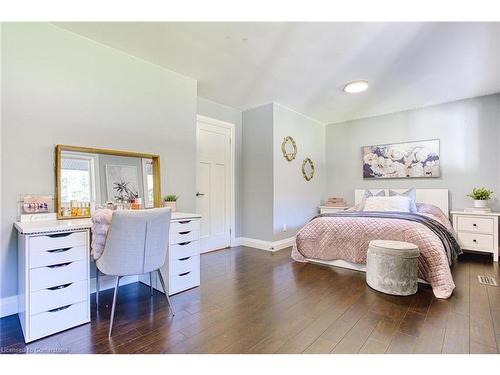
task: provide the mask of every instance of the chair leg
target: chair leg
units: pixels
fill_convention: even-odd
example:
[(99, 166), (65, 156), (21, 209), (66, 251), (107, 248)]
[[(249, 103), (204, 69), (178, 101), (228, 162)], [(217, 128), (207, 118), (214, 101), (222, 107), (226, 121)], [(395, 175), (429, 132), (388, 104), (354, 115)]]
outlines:
[(152, 286), (153, 278), (153, 272), (150, 272), (150, 293), (152, 297), (153, 295), (153, 284)]
[(98, 311), (99, 307), (99, 300), (100, 282), (100, 273), (99, 269), (96, 268), (96, 295), (95, 299), (96, 303), (96, 311)]
[(111, 314), (109, 331), (108, 336), (109, 337), (111, 337), (112, 330), (113, 326), (115, 310), (117, 295), (118, 293), (120, 276), (117, 276), (116, 278), (116, 282), (113, 299)]
[(168, 303), (169, 308), (173, 317), (175, 314), (173, 310), (173, 307), (169, 298), (168, 294), (168, 290), (165, 285), (160, 269), (158, 269), (157, 272), (163, 289)]

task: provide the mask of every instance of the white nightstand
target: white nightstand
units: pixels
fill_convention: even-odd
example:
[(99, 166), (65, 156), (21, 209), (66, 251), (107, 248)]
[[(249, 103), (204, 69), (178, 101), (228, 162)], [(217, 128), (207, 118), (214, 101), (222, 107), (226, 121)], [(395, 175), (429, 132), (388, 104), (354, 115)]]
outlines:
[(498, 262), (498, 251), (499, 229), (498, 224), (499, 212), (481, 213), (458, 211), (451, 211), (453, 219), (453, 225), (458, 237), (459, 243), (463, 250), (468, 250), (493, 254), (494, 261)]
[(346, 206), (338, 207), (326, 206), (319, 206), (320, 215), (321, 214), (330, 213), (341, 212), (339, 211), (344, 211), (350, 207)]

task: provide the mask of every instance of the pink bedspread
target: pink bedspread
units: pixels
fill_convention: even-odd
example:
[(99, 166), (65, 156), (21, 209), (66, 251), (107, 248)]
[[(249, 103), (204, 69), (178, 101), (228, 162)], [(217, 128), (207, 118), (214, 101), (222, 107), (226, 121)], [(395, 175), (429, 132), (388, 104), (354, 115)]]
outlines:
[[(292, 258), (297, 261), (306, 262), (306, 258), (329, 261), (341, 259), (352, 263), (365, 264), (369, 241), (378, 239), (403, 241), (413, 243), (419, 247), (418, 272), (420, 278), (428, 282), (432, 286), (434, 294), (437, 298), (446, 298), (450, 297), (455, 286), (444, 247), (438, 237), (424, 225), (419, 223), (397, 219), (354, 217), (318, 217), (307, 224), (298, 232), (292, 252)], [(433, 215), (423, 207), (418, 209), (423, 214), (431, 216), (452, 230), (450, 224), (444, 215)]]

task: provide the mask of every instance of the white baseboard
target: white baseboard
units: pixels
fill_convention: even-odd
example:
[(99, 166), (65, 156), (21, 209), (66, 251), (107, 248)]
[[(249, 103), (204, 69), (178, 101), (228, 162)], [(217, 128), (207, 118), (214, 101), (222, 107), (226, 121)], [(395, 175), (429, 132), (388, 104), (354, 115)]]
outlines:
[[(0, 318), (19, 313), (18, 312), (18, 296), (16, 295), (0, 299)], [(115, 277), (109, 276), (101, 275), (100, 280), (100, 289), (101, 291), (109, 289), (114, 288), (115, 284)], [(125, 276), (120, 281), (120, 286), (130, 284), (139, 281), (139, 276)], [(90, 283), (90, 287), (91, 293), (95, 293), (96, 289), (95, 288), (96, 282), (96, 278), (91, 278)]]
[(18, 296), (16, 295), (0, 299), (0, 318), (1, 318), (18, 313)]
[(266, 241), (255, 239), (243, 237), (238, 237), (237, 241), (241, 246), (245, 246), (273, 252), (289, 247), (293, 245), (295, 241), (295, 237), (292, 237), (277, 241)]

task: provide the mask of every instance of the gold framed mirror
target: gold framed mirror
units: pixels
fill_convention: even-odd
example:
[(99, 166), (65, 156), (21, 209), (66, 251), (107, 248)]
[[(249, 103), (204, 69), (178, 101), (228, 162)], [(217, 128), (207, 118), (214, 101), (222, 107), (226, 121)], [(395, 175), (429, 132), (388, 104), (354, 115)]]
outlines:
[(288, 136), (284, 138), (284, 139), (281, 146), (283, 157), (289, 162), (295, 159), (297, 152), (297, 148), (296, 144), (294, 140), (291, 136)]
[(310, 181), (313, 178), (315, 170), (313, 161), (309, 158), (307, 158), (303, 160), (302, 167), (302, 172), (303, 176), (306, 181)]
[(132, 209), (161, 207), (160, 155), (146, 153), (64, 145), (55, 145), (56, 208), (57, 218), (62, 219), (90, 218), (91, 205), (103, 206), (107, 204), (120, 204)]

